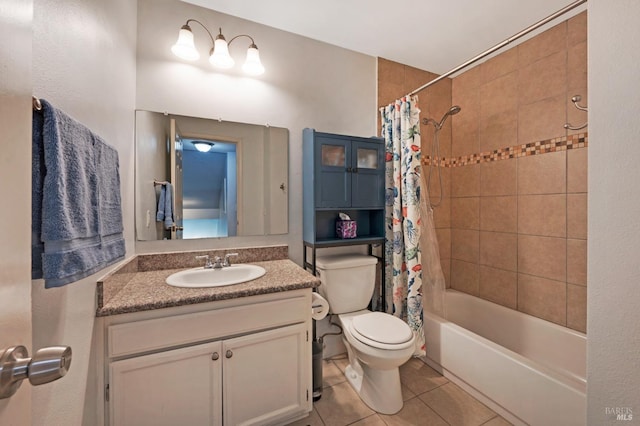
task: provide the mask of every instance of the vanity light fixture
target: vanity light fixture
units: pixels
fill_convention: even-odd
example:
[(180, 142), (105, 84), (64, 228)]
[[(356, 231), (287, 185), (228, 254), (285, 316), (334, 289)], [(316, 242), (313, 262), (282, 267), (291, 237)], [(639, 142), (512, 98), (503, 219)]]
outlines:
[(245, 34), (237, 35), (227, 42), (219, 27), (219, 33), (214, 40), (210, 31), (200, 22), (194, 19), (188, 19), (185, 24), (180, 28), (178, 39), (171, 49), (174, 54), (179, 57), (186, 60), (193, 61), (199, 59), (199, 54), (195, 48), (192, 30), (188, 23), (195, 22), (204, 28), (210, 37), (212, 43), (212, 47), (210, 51), (209, 62), (215, 67), (224, 69), (228, 69), (234, 66), (235, 62), (229, 53), (229, 47), (232, 42), (238, 38), (242, 37), (246, 37), (250, 39), (251, 43), (247, 51), (246, 59), (242, 68), (245, 73), (256, 76), (264, 73), (264, 68), (260, 60), (258, 49), (252, 37)]
[(194, 140), (193, 145), (199, 152), (203, 152), (204, 153), (209, 152), (214, 145), (215, 144), (211, 142), (201, 141), (195, 141)]

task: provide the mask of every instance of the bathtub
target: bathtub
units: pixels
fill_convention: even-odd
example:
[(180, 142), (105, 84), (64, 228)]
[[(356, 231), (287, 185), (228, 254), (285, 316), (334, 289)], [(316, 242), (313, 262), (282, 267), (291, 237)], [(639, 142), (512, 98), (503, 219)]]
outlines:
[(446, 320), (430, 312), (424, 312), (425, 333), (427, 344), (427, 363), (514, 424), (543, 425), (586, 425), (586, 335), (557, 325), (454, 290), (446, 290), (444, 298)]

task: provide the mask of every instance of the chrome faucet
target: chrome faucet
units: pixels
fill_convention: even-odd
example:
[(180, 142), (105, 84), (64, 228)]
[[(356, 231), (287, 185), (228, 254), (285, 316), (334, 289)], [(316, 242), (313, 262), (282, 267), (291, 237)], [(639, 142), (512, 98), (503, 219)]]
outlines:
[(199, 260), (204, 258), (205, 262), (204, 269), (220, 269), (223, 267), (222, 260), (219, 256), (215, 256), (213, 262), (211, 259), (209, 255), (202, 255), (194, 257)]
[(220, 268), (231, 266), (231, 262), (230, 262), (229, 258), (233, 256), (238, 256), (238, 253), (228, 253), (224, 256), (224, 260), (220, 257), (216, 255), (212, 261), (209, 255), (202, 255), (194, 257), (199, 260), (204, 259), (205, 261), (204, 269), (222, 269)]
[(198, 260), (205, 259), (205, 262), (204, 269), (210, 269), (214, 266), (213, 265), (209, 256), (210, 255), (199, 255), (194, 258)]
[(224, 267), (232, 266), (231, 265), (229, 258), (233, 256), (238, 256), (238, 253), (227, 253), (226, 255), (225, 253), (224, 261), (222, 265)]
[(222, 262), (222, 258), (218, 256), (216, 256), (215, 255), (214, 260), (212, 267), (214, 269), (222, 269), (223, 266), (225, 266)]

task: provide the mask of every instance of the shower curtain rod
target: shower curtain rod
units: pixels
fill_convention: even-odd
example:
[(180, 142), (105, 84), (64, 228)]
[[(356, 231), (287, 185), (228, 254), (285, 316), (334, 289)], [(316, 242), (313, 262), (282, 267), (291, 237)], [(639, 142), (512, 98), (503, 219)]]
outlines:
[(408, 94), (407, 96), (412, 96), (445, 78), (463, 69), (518, 39), (577, 7), (587, 2), (587, 0), (577, 0), (554, 13), (521, 31), (498, 44), (487, 50), (429, 82)]

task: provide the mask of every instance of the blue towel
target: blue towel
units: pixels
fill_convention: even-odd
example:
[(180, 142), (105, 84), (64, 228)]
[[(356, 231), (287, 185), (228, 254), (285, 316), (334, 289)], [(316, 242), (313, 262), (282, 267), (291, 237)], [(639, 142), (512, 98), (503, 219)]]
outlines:
[(44, 115), (34, 110), (32, 124), (32, 221), (32, 236), (31, 240), (32, 252), (31, 256), (32, 262), (32, 279), (37, 279), (42, 278), (42, 255), (44, 252), (44, 244), (41, 239), (42, 223), (42, 192), (44, 181), (44, 177), (46, 173), (44, 159), (44, 151), (43, 147), (42, 134), (44, 122)]
[(165, 229), (170, 228), (174, 225), (173, 216), (173, 203), (172, 199), (173, 195), (172, 185), (169, 183), (165, 183), (167, 184), (162, 185), (160, 191), (157, 210), (156, 221), (160, 222), (164, 221), (164, 225)]
[(88, 276), (124, 258), (125, 248), (123, 233), (118, 155), (117, 151), (83, 125), (42, 99), (42, 112), (35, 111), (33, 116), (32, 221), (32, 279), (44, 278), (46, 288), (61, 286)]

